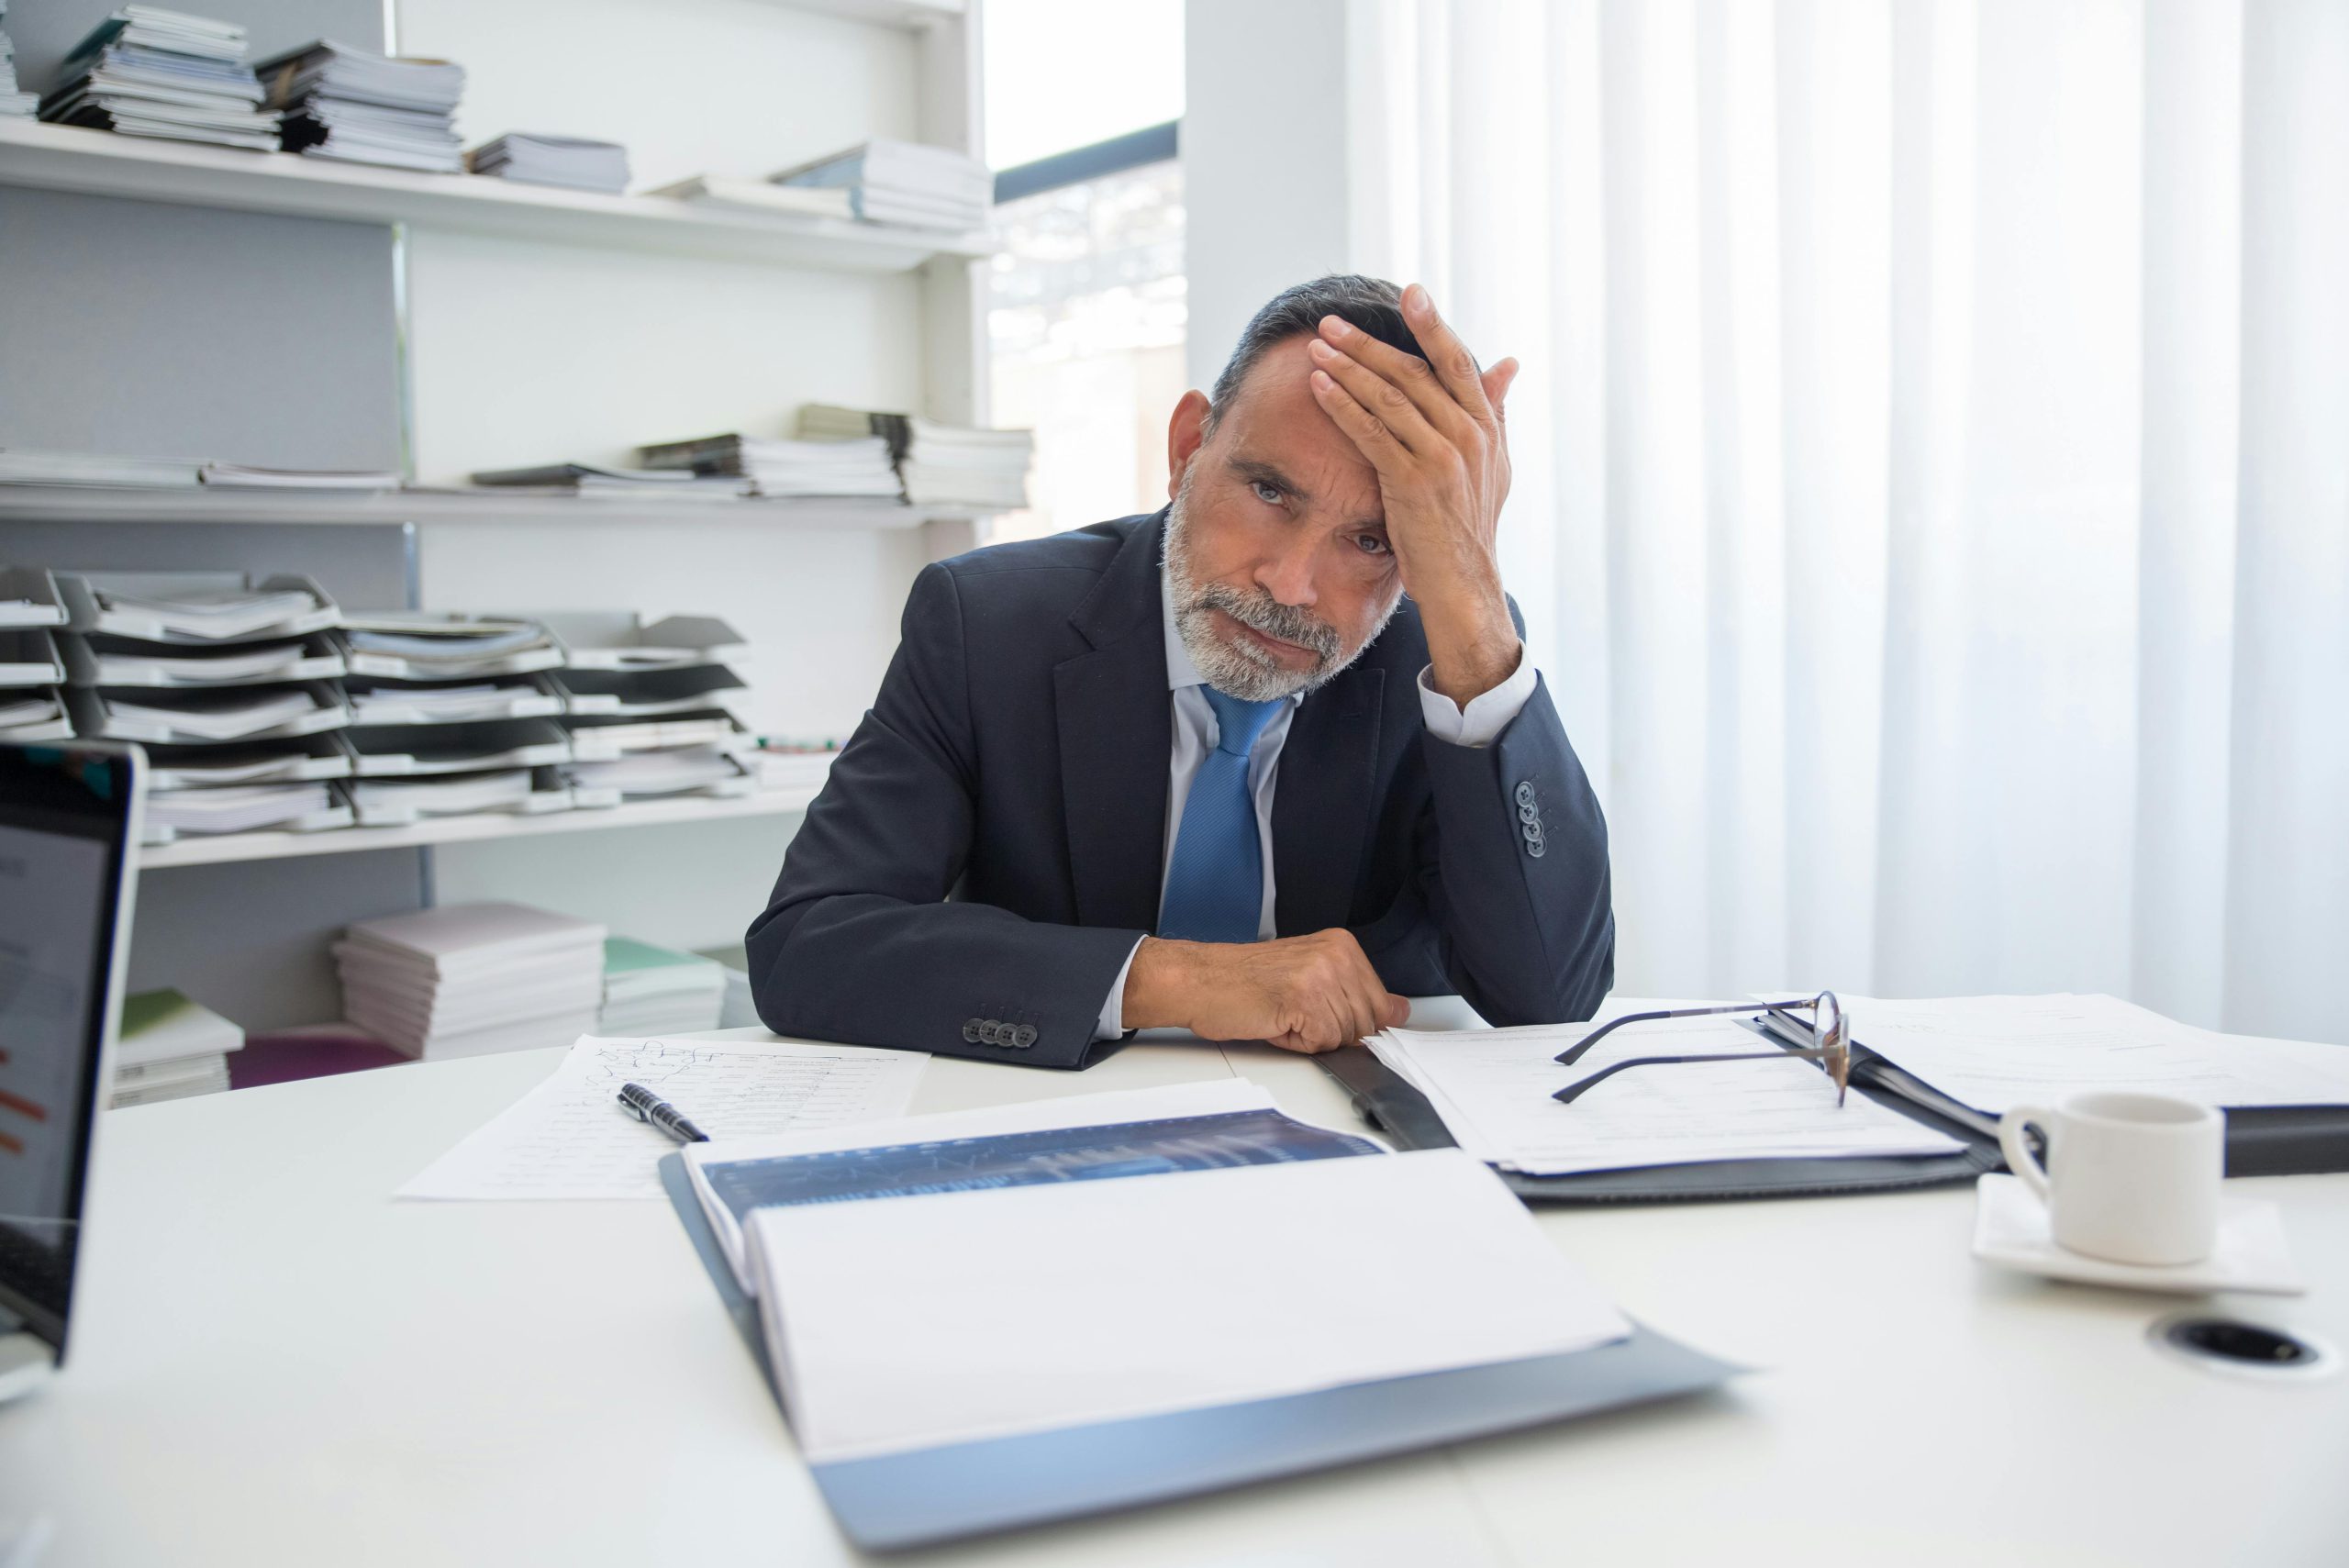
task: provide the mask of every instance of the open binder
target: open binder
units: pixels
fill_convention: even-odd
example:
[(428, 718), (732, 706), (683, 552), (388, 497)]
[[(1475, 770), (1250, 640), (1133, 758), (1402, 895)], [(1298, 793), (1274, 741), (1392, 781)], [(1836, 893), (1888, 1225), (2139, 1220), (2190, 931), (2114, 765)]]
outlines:
[[(1996, 1120), (1950, 1100), (1862, 1043), (1854, 1042), (1851, 1083), (1881, 1104), (1966, 1145), (1951, 1154), (1714, 1161), (1546, 1176), (1496, 1171), (1507, 1186), (1530, 1201), (1586, 1203), (1768, 1198), (1920, 1189), (1966, 1183), (2006, 1168), (1996, 1133)], [(2226, 1174), (2231, 1177), (2315, 1173), (2349, 1170), (2349, 1106), (2241, 1107), (2226, 1111)], [(1457, 1142), (1427, 1096), (1358, 1044), (1314, 1059), (1348, 1091), (1359, 1114), (1405, 1149), (1453, 1147)], [(1784, 1044), (1774, 1033), (1757, 1029), (1762, 1037)]]
[[(1636, 1326), (1631, 1337), (1577, 1352), (1361, 1384), (1319, 1392), (809, 1465), (810, 1473), (844, 1532), (862, 1549), (898, 1550), (1163, 1501), (1687, 1394), (1716, 1385), (1742, 1370)], [(658, 1162), (662, 1183), (725, 1307), (781, 1406), (756, 1306), (741, 1290), (691, 1184), (682, 1154), (671, 1153)]]

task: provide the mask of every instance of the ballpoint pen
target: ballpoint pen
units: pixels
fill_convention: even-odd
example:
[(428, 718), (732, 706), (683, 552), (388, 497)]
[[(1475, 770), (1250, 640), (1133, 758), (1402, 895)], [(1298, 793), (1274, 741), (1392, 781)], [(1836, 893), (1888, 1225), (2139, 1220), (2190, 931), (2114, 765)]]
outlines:
[(681, 1142), (708, 1141), (708, 1136), (671, 1105), (640, 1084), (627, 1082), (617, 1096), (623, 1109), (639, 1120), (653, 1125)]

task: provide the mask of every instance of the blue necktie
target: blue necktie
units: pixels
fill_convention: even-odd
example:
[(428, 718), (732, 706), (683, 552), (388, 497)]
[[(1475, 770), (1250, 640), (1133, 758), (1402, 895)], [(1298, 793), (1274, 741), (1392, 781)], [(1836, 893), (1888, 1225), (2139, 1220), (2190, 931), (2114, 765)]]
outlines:
[(1263, 897), (1262, 851), (1249, 775), (1249, 754), (1281, 700), (1249, 703), (1203, 684), (1200, 688), (1219, 722), (1217, 746), (1206, 755), (1191, 783), (1166, 877), (1158, 934), (1166, 938), (1213, 942), (1246, 942), (1257, 940)]

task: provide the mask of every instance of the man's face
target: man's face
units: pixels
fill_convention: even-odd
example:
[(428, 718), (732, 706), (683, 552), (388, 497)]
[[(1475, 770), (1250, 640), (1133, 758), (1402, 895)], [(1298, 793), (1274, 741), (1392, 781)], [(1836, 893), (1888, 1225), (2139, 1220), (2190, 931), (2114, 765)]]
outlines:
[(1186, 651), (1212, 686), (1245, 700), (1269, 700), (1319, 686), (1351, 663), (1377, 635), (1400, 602), (1401, 580), (1387, 537), (1375, 473), (1310, 395), (1308, 337), (1275, 345), (1252, 369), (1209, 437), (1198, 433), (1206, 399), (1193, 392), (1176, 410), (1169, 443), (1175, 481), (1167, 537), (1165, 585)]

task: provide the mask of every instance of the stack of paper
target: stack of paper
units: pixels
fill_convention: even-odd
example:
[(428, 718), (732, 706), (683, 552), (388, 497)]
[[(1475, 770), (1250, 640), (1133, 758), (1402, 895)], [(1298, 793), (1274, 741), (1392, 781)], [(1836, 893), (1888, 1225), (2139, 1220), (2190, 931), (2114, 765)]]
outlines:
[(242, 746), (199, 744), (148, 744), (150, 790), (161, 792), (206, 788), (217, 785), (250, 784), (342, 778), (351, 773), (351, 761), (330, 732)]
[(110, 720), (106, 730), (127, 739), (153, 739), (170, 743), (236, 740), (305, 732), (303, 723), (332, 710), (314, 687), (229, 686), (221, 688), (118, 689), (100, 693), (100, 709)]
[(0, 693), (0, 742), (24, 743), (71, 738), (75, 732), (61, 693), (54, 688), (38, 687)]
[(206, 486), (248, 489), (311, 491), (367, 492), (398, 490), (402, 479), (396, 471), (299, 470), (208, 462), (200, 466), (198, 478)]
[[(529, 767), (484, 772), (440, 773), (417, 778), (362, 778), (353, 782), (350, 791), (359, 822), (366, 826), (400, 826), (429, 817), (530, 810), (555, 803), (534, 801), (534, 773)], [(567, 794), (559, 797), (561, 805), (568, 805)]]
[(640, 448), (641, 460), (648, 469), (678, 471), (748, 481), (752, 494), (766, 497), (849, 497), (899, 498), (902, 489), (886, 443), (867, 429), (852, 432), (852, 439), (771, 439), (729, 433)]
[(213, 573), (61, 575), (60, 583), (75, 632), (214, 650), (224, 644), (301, 637), (335, 624), (339, 611), (308, 578), (275, 576), (257, 583)]
[(339, 812), (328, 784), (315, 781), (240, 785), (225, 785), (150, 792), (144, 820), (150, 841), (165, 841), (183, 834), (214, 834), (274, 828), (306, 830), (349, 825), (349, 813)]
[(779, 185), (767, 182), (703, 173), (651, 191), (645, 194), (710, 206), (806, 217), (849, 218), (854, 217), (852, 195), (848, 189), (797, 185)]
[(255, 67), (273, 106), (284, 111), (284, 149), (308, 155), (434, 172), (459, 172), (462, 167), (461, 145), (451, 121), (464, 85), (464, 68), (447, 61), (396, 58), (321, 40), (274, 56)]
[(269, 150), (278, 146), (278, 117), (261, 108), (263, 95), (252, 71), (245, 66), (246, 29), (234, 24), (143, 6), (129, 6), (113, 14), (79, 42), (60, 68), (59, 83), (40, 103), (40, 117), (50, 122), (85, 126), (134, 135)]
[(466, 153), (466, 166), (472, 172), (514, 181), (616, 194), (625, 191), (630, 176), (626, 147), (609, 142), (538, 133), (509, 132)]
[(757, 782), (730, 752), (718, 746), (697, 746), (676, 749), (632, 752), (611, 760), (576, 762), (569, 771), (574, 784), (587, 791), (615, 792), (622, 799), (652, 797), (696, 792), (724, 795), (751, 794)]
[(820, 789), (827, 780), (832, 764), (839, 755), (839, 742), (795, 742), (768, 740), (746, 759), (755, 770), (762, 790), (799, 789)]
[(431, 725), (552, 716), (562, 711), (562, 698), (550, 692), (541, 679), (519, 677), (508, 680), (450, 684), (416, 683), (356, 677), (347, 683), (353, 727)]
[(19, 449), (0, 450), (0, 484), (114, 487), (173, 488), (196, 484), (199, 465), (193, 462), (86, 453), (73, 453)]
[(907, 501), (916, 505), (956, 504), (1011, 509), (1026, 506), (1026, 475), (1032, 457), (1033, 439), (1030, 431), (990, 429), (946, 425), (916, 417), (811, 403), (798, 412), (798, 433), (804, 439), (847, 440), (870, 436), (885, 439), (894, 458)]
[(1954, 1152), (1962, 1144), (1855, 1091), (1839, 1106), (1835, 1088), (1820, 1068), (1798, 1058), (1635, 1067), (1598, 1084), (1569, 1104), (1553, 1099), (1554, 1092), (1618, 1062), (1639, 1057), (1764, 1051), (1774, 1046), (1728, 1016), (1629, 1025), (1606, 1038), (1572, 1067), (1553, 1060), (1605, 1021), (1627, 1014), (1703, 1005), (1698, 1003), (1614, 998), (1589, 1023), (1462, 1031), (1387, 1030), (1366, 1042), (1379, 1060), (1425, 1095), (1462, 1149), (1499, 1168), (1542, 1175), (1743, 1159), (1921, 1155)]
[(406, 1053), (429, 1060), (564, 1044), (590, 1028), (601, 1001), (605, 927), (519, 905), (489, 903), (425, 910), (356, 923), (334, 948), (343, 989), (345, 1018)]
[(725, 982), (718, 1029), (759, 1028), (763, 1023), (756, 1008), (750, 980), (746, 950), (742, 943), (737, 942), (697, 951), (701, 956), (722, 965)]
[(769, 180), (778, 185), (847, 189), (856, 216), (868, 221), (965, 232), (985, 227), (994, 200), (994, 173), (984, 161), (953, 150), (879, 138), (774, 173)]
[(738, 477), (699, 475), (688, 470), (621, 468), (569, 462), (516, 469), (477, 472), (470, 476), (474, 484), (507, 489), (521, 489), (581, 498), (614, 498), (730, 502), (751, 494), (748, 483)]
[(725, 967), (707, 958), (616, 936), (605, 941), (604, 1003), (596, 1026), (597, 1034), (614, 1037), (651, 1036), (718, 1029), (727, 984)]
[(62, 643), (72, 683), (78, 685), (172, 687), (239, 686), (275, 682), (332, 680), (346, 673), (341, 654), (324, 633), (280, 640), (217, 644), (159, 643), (101, 633), (67, 634)]
[(564, 661), (562, 650), (543, 626), (533, 621), (404, 612), (366, 612), (345, 616), (340, 635), (347, 650), (346, 659), (351, 673), (413, 682), (462, 681), (523, 673), (559, 667)]
[[(0, 118), (32, 117), (38, 110), (39, 99), (37, 95), (20, 91), (15, 71), (13, 42), (5, 31), (0, 31)], [(6, 0), (0, 0), (0, 24), (5, 24), (6, 9)]]
[(246, 1037), (238, 1026), (173, 989), (131, 995), (124, 998), (110, 1103), (117, 1107), (221, 1091), (229, 1088), (227, 1056), (242, 1049)]

